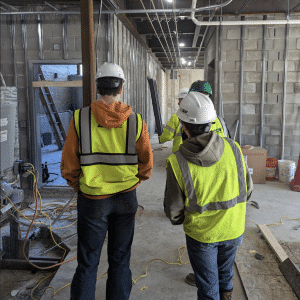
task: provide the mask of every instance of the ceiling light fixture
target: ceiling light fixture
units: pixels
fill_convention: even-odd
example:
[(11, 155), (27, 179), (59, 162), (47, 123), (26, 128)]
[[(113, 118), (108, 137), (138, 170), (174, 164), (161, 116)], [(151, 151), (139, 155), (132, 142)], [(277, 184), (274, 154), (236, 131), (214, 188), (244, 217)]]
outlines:
[(174, 1), (172, 0), (166, 0), (167, 2), (172, 3)]
[(191, 62), (188, 62), (188, 66), (192, 65), (191, 64)]
[(179, 43), (179, 47), (184, 47), (185, 45), (185, 43)]

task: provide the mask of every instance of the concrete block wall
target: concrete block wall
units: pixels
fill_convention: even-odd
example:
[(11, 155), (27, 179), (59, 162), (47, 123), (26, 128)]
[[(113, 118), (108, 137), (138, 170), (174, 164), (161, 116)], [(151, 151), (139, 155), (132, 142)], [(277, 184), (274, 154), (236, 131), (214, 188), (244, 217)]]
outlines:
[[(243, 108), (242, 141), (239, 142), (243, 145), (250, 144), (256, 146), (260, 145), (260, 119), (262, 88), (266, 89), (265, 90), (264, 122), (263, 135), (263, 147), (268, 149), (268, 156), (280, 159), (281, 155), (282, 118), (283, 96), (284, 56), (285, 26), (279, 25), (268, 25), (266, 40), (266, 63), (265, 86), (262, 87), (262, 49), (263, 29), (262, 25), (256, 26), (245, 26), (245, 37), (243, 61), (244, 69)], [(298, 162), (300, 148), (300, 91), (299, 87), (300, 75), (299, 61), (300, 57), (300, 27), (293, 24), (290, 28), (289, 39), (286, 106), (285, 116), (286, 120), (284, 158)], [(222, 76), (221, 88), (224, 108), (224, 117), (231, 133), (234, 133), (239, 115), (240, 64), (241, 26), (223, 26)], [(285, 15), (269, 15), (267, 19), (284, 19)], [(255, 16), (250, 19), (262, 19), (262, 16)], [(211, 52), (211, 48), (207, 48), (206, 52)], [(217, 35), (218, 27), (214, 29)], [(214, 50), (217, 54), (217, 45)], [(216, 67), (216, 75), (219, 73)], [(216, 84), (219, 77), (216, 76)], [(247, 16), (246, 20), (251, 18)], [(206, 60), (206, 64), (210, 62)]]

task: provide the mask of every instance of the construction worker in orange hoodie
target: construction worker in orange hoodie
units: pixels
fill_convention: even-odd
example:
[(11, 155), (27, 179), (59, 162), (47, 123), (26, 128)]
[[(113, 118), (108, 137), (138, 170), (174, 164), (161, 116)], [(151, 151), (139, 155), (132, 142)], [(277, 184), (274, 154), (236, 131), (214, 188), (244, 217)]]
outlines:
[(77, 230), (78, 236), (77, 258), (78, 264), (71, 285), (71, 300), (95, 300), (96, 277), (101, 252), (105, 237), (108, 231), (108, 276), (106, 284), (106, 300), (118, 299), (123, 300), (129, 299), (132, 286), (132, 276), (130, 268), (131, 247), (134, 233), (135, 216), (138, 206), (136, 195), (136, 189), (140, 182), (150, 178), (153, 166), (153, 157), (147, 127), (140, 114), (134, 113), (130, 106), (118, 101), (125, 79), (123, 70), (118, 64), (104, 63), (98, 70), (96, 76), (97, 89), (102, 98), (95, 101), (88, 107), (75, 111), (70, 126), (65, 144), (62, 152), (61, 171), (63, 177), (67, 182), (78, 194), (77, 204), (78, 216)]

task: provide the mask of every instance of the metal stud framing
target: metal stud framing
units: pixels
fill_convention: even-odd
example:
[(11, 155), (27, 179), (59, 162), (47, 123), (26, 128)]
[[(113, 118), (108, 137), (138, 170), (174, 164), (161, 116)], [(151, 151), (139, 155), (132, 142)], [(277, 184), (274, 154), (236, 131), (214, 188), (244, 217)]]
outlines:
[[(244, 52), (245, 32), (245, 27), (243, 24), (241, 27), (241, 31), (240, 50), (240, 76), (239, 95), (239, 142), (241, 146), (242, 144), (242, 131), (243, 113), (242, 109), (243, 105), (243, 101), (244, 83)], [(241, 20), (244, 21), (245, 19), (244, 15), (243, 17), (242, 15)]]

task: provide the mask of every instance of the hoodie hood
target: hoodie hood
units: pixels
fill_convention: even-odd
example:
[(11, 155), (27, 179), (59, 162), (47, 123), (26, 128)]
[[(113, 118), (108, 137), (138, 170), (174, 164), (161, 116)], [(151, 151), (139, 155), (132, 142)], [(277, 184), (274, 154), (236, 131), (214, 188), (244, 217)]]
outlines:
[(122, 102), (119, 102), (115, 101), (111, 103), (108, 103), (100, 99), (95, 101), (91, 103), (91, 110), (97, 122), (97, 123), (106, 128), (114, 128), (119, 126), (125, 122), (128, 118), (132, 110), (130, 106)]
[(179, 150), (184, 157), (186, 159), (192, 163), (200, 166), (207, 167), (214, 165), (215, 163), (219, 161), (224, 151), (224, 142), (222, 138), (214, 132), (209, 132), (195, 137), (189, 138), (183, 142)]

